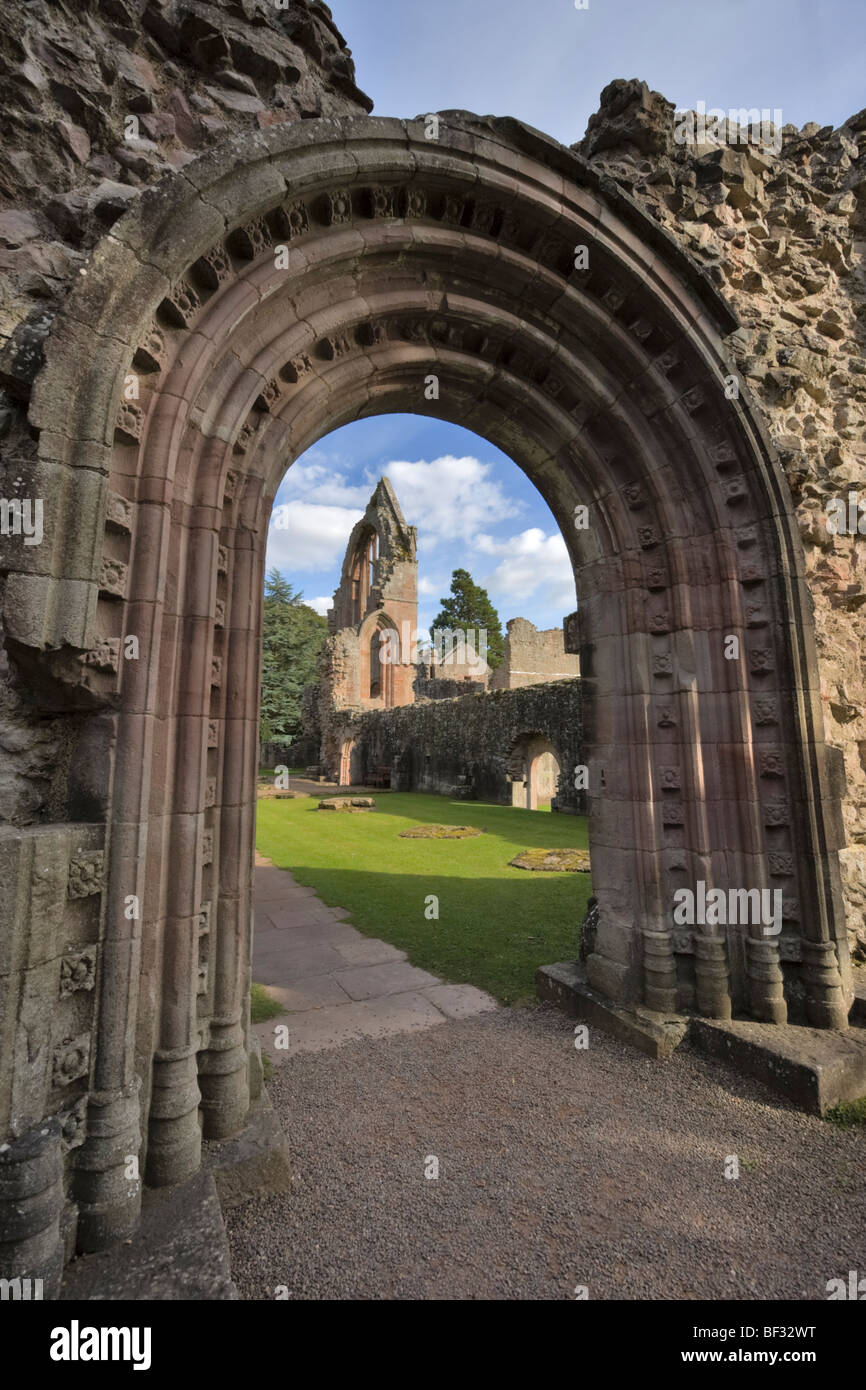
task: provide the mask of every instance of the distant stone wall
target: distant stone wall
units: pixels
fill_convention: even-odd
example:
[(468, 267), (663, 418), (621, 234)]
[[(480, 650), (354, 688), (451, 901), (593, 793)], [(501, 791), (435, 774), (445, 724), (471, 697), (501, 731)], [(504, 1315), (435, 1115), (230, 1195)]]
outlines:
[(508, 621), (503, 661), (491, 676), (489, 689), (494, 690), (514, 689), (551, 680), (576, 678), (580, 675), (579, 656), (565, 653), (563, 629), (539, 630), (525, 618), (518, 617)]
[(581, 762), (582, 719), (580, 681), (563, 681), (530, 686), (517, 690), (484, 693), (381, 711), (370, 711), (346, 720), (340, 730), (341, 741), (355, 739), (357, 777), (361, 782), (378, 767), (390, 767), (392, 789), (421, 791), (508, 804), (512, 804), (514, 780), (519, 777), (524, 750), (541, 739), (550, 743), (562, 768), (553, 810), (575, 813), (585, 810), (584, 793), (574, 791), (574, 767)]

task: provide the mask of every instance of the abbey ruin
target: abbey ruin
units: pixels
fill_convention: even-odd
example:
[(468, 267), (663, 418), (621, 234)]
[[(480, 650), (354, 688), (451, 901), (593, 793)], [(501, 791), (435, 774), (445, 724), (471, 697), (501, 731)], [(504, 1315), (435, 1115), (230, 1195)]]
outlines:
[[(866, 957), (866, 566), (862, 527), (840, 526), (838, 500), (862, 493), (866, 455), (866, 110), (837, 128), (783, 126), (775, 151), (724, 121), (701, 144), (675, 140), (675, 108), (637, 79), (611, 82), (584, 138), (569, 148), (511, 118), (457, 111), (376, 117), (324, 3), (182, 0), (2, 1), (0, 191), (3, 685), (0, 694), (0, 1275), (41, 1277), (53, 1296), (69, 1258), (126, 1240), (139, 1224), (143, 1189), (180, 1185), (200, 1170), (203, 1141), (225, 1142), (244, 1128), (261, 1088), (261, 1062), (248, 1025), (262, 589), (269, 514), (284, 470), (310, 445), (345, 422), (389, 412), (436, 413), (487, 438), (520, 465), (547, 501), (572, 555), (579, 605), (564, 640), (581, 673), (560, 729), (589, 771), (586, 799), (597, 917), (582, 987), (596, 1012), (634, 1040), (694, 1016), (725, 1045), (748, 1023), (755, 1046), (805, 1030), (836, 1058), (847, 1096), (866, 1091), (856, 978)], [(520, 752), (511, 734), (543, 734), (541, 685), (405, 704), (404, 670), (370, 667), (370, 536), (359, 533), (331, 640), (336, 690), (349, 630), (357, 637), (358, 712), (324, 730), (336, 772), (352, 736), (406, 785), (474, 785), (480, 796)], [(674, 894), (701, 882), (722, 891), (782, 890), (782, 931), (675, 925)], [(485, 764), (467, 718), (486, 701), (517, 711)], [(468, 742), (429, 775), (423, 749), (437, 719), (458, 720)], [(386, 542), (412, 545), (396, 514)], [(423, 395), (432, 371), (440, 398)]]
[(348, 541), (341, 578), (329, 616), (330, 635), (322, 655), (320, 684), (307, 692), (308, 734), (320, 748), (320, 771), (344, 787), (353, 783), (503, 802), (535, 809), (543, 802), (560, 811), (585, 809), (585, 798), (575, 789), (573, 770), (580, 762), (579, 657), (566, 652), (561, 628), (540, 632), (524, 618), (509, 619), (503, 662), (492, 670), (485, 659), (486, 634), (479, 631), (434, 631), (425, 643), (418, 629), (417, 529), (408, 526), (388, 478), (382, 478)]

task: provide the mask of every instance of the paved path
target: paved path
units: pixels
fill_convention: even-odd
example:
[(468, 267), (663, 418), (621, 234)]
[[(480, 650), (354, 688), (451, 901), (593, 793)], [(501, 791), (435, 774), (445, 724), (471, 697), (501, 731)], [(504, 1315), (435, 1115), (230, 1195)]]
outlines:
[[(297, 1053), (326, 1049), (356, 1038), (378, 1038), (420, 1030), (498, 1008), (493, 997), (470, 985), (444, 983), (437, 977), (408, 963), (405, 953), (381, 940), (362, 936), (348, 921), (346, 909), (325, 907), (312, 889), (298, 885), (291, 874), (257, 855), (256, 864), (253, 980), (266, 986), (287, 1012), (253, 1028), (265, 1051), (278, 1066)], [(288, 1048), (276, 1046), (278, 1028), (289, 1026)]]

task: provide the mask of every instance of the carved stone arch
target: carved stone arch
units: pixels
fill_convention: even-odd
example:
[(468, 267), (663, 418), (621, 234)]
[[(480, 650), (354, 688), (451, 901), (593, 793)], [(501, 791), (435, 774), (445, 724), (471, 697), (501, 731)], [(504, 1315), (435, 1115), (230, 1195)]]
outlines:
[[(98, 715), (112, 731), (104, 768), (105, 870), (85, 1136), (68, 1177), (83, 1250), (102, 1247), (133, 1229), (139, 1192), (122, 1175), (142, 1118), (142, 1166), (149, 1184), (178, 1183), (198, 1168), (202, 1138), (236, 1131), (250, 1102), (247, 995), (257, 747), (258, 655), (266, 532), (273, 500), (287, 465), (324, 434), (355, 418), (406, 409), (449, 419), (486, 437), (522, 466), (552, 508), (573, 560), (580, 608), (567, 627), (581, 653), (597, 937), (586, 966), (592, 986), (620, 1005), (672, 1010), (678, 1002), (677, 953), (694, 952), (697, 1010), (780, 1022), (786, 1016), (779, 942), (745, 927), (686, 943), (672, 931), (673, 891), (701, 879), (716, 887), (780, 887), (798, 909), (782, 930), (812, 1024), (844, 1028), (851, 986), (839, 881), (836, 798), (828, 779), (811, 612), (791, 495), (750, 396), (724, 397), (733, 314), (671, 238), (575, 154), (515, 122), (448, 113), (432, 143), (420, 122), (368, 119), (303, 121), (236, 138), (146, 193), (102, 242), (51, 331), (29, 409), (46, 485), (45, 539), (6, 580), (4, 617), (15, 657), (51, 683), (71, 684), (69, 658), (102, 682)], [(112, 669), (110, 638), (137, 634), (143, 658)], [(147, 367), (135, 412), (122, 404), (123, 377), (134, 361)], [(206, 931), (217, 970), (199, 994), (200, 939)], [(573, 269), (575, 246), (590, 247), (590, 272)], [(726, 660), (727, 636), (738, 636), (742, 659)], [(142, 903), (140, 921), (124, 916), (129, 894)], [(287, 266), (274, 252), (289, 239)]]

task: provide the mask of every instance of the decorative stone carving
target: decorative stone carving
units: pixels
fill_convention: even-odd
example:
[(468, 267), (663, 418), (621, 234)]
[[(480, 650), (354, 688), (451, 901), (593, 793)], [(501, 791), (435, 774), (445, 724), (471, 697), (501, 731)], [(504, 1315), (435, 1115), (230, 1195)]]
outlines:
[(657, 722), (658, 727), (664, 728), (677, 727), (677, 721), (673, 707), (668, 705), (659, 706)]
[(667, 613), (659, 613), (650, 616), (648, 625), (650, 633), (657, 634), (664, 634), (669, 632), (671, 627), (670, 615)]
[(119, 406), (115, 423), (115, 435), (125, 442), (135, 444), (140, 441), (143, 427), (143, 413), (139, 406), (131, 401), (122, 401)]
[(682, 401), (688, 411), (693, 414), (706, 404), (706, 394), (702, 386), (694, 386), (685, 392), (682, 398)]
[(239, 478), (239, 474), (235, 471), (229, 470), (226, 475), (223, 497), (225, 501), (230, 501), (234, 499)]
[(137, 348), (133, 357), (133, 365), (141, 371), (148, 373), (157, 373), (163, 369), (166, 359), (166, 347), (164, 335), (154, 323), (150, 328), (146, 337), (142, 344)]
[(93, 945), (69, 952), (62, 957), (59, 993), (62, 998), (81, 990), (90, 991), (95, 987), (97, 947)]
[(280, 396), (280, 387), (278, 382), (272, 379), (267, 382), (254, 402), (254, 407), (264, 413), (270, 412), (275, 405), (279, 402)]
[(206, 829), (202, 831), (201, 840), (201, 859), (202, 865), (208, 865), (213, 862), (214, 852), (214, 833), (212, 829)]
[(787, 853), (770, 853), (768, 857), (771, 875), (776, 876), (788, 876), (793, 875), (795, 871), (793, 854)]
[(214, 748), (218, 747), (219, 736), (218, 735), (218, 722), (211, 719), (208, 723), (207, 748)]
[(207, 934), (210, 930), (211, 901), (201, 902), (198, 918), (198, 935)]
[(99, 591), (108, 596), (125, 599), (128, 570), (128, 566), (122, 562), (112, 558), (104, 557), (101, 564), (99, 580)]
[(106, 519), (106, 524), (122, 532), (131, 533), (133, 517), (133, 503), (126, 498), (115, 492), (109, 491)]
[(61, 1112), (57, 1117), (61, 1128), (61, 1149), (65, 1153), (81, 1146), (85, 1139), (87, 1131), (88, 1100), (86, 1095), (79, 1098), (72, 1106)]
[(217, 599), (215, 605), (214, 625), (218, 629), (223, 629), (225, 625), (226, 604), (224, 599)]
[(427, 206), (427, 196), (425, 190), (414, 187), (404, 191), (402, 202), (402, 216), (409, 218), (421, 218), (426, 214)]
[(770, 672), (774, 669), (774, 656), (772, 648), (752, 648), (749, 654), (749, 662), (750, 670), (756, 674), (762, 674)]
[(193, 267), (193, 272), (198, 282), (210, 291), (214, 291), (229, 279), (232, 273), (232, 268), (225, 246), (218, 244), (198, 260)]
[(685, 928), (673, 928), (672, 935), (673, 949), (676, 954), (694, 954), (694, 933), (691, 929)]
[(160, 312), (166, 321), (172, 326), (178, 328), (187, 328), (201, 307), (201, 299), (197, 292), (184, 280), (178, 284), (169, 296), (160, 303)]
[(95, 646), (80, 657), (81, 663), (86, 666), (110, 672), (117, 672), (119, 668), (120, 650), (120, 638), (103, 638)]
[(85, 851), (79, 849), (70, 861), (68, 876), (68, 897), (72, 899), (82, 898), (100, 893), (103, 887), (104, 859), (104, 850)]
[(710, 456), (718, 471), (723, 472), (728, 470), (731, 466), (737, 462), (737, 455), (732, 446), (728, 443), (722, 443), (710, 448)]
[(685, 821), (684, 810), (682, 803), (678, 802), (664, 802), (662, 805), (662, 821), (663, 825), (671, 827), (678, 827), (684, 825)]
[(275, 215), (279, 233), (285, 240), (290, 240), (305, 234), (309, 229), (309, 216), (306, 204), (302, 201), (296, 201), (281, 208)]
[(725, 500), (727, 505), (732, 507), (741, 505), (748, 500), (748, 489), (743, 479), (735, 479), (725, 485)]
[(207, 778), (205, 785), (205, 807), (209, 808), (214, 806), (216, 801), (216, 778)]
[(55, 1087), (65, 1086), (87, 1075), (89, 1070), (90, 1044), (90, 1033), (83, 1033), (73, 1038), (67, 1038), (55, 1046), (52, 1056), (52, 1080)]
[(781, 799), (774, 799), (763, 803), (764, 824), (768, 827), (774, 827), (787, 826), (790, 822), (790, 810), (787, 802)]
[(646, 585), (649, 591), (659, 591), (667, 588), (667, 574), (665, 570), (661, 568), (654, 568), (647, 571), (646, 580)]
[(228, 566), (228, 551), (226, 546), (219, 546), (217, 556), (217, 569), (219, 574), (226, 574)]
[(365, 190), (363, 196), (363, 207), (366, 216), (373, 218), (391, 218), (397, 216), (397, 190), (392, 187), (381, 185), (376, 185)]
[(348, 189), (336, 189), (325, 195), (323, 202), (323, 219), (328, 225), (352, 223), (352, 205), (351, 194)]
[(678, 790), (680, 787), (680, 775), (678, 767), (662, 766), (658, 768), (659, 778), (659, 785), (664, 790)]
[(269, 249), (273, 244), (273, 237), (271, 231), (264, 218), (260, 217), (252, 220), (241, 227), (234, 230), (226, 240), (232, 255), (243, 260), (252, 261)]
[(652, 659), (652, 669), (654, 675), (664, 676), (673, 674), (673, 658), (671, 653), (655, 653)]
[(755, 721), (757, 725), (778, 725), (778, 705), (776, 699), (769, 697), (756, 698), (754, 703)]
[(222, 680), (222, 657), (213, 657), (211, 664), (211, 687), (217, 687), (221, 686)]
[(771, 778), (780, 778), (784, 776), (785, 770), (785, 764), (781, 753), (775, 750), (762, 750), (759, 754), (759, 767), (761, 776)]
[(645, 499), (641, 485), (638, 483), (630, 483), (622, 490), (628, 507), (632, 510), (639, 510), (645, 506)]
[(638, 539), (642, 548), (647, 549), (654, 548), (659, 542), (659, 537), (655, 527), (650, 525), (638, 527)]

